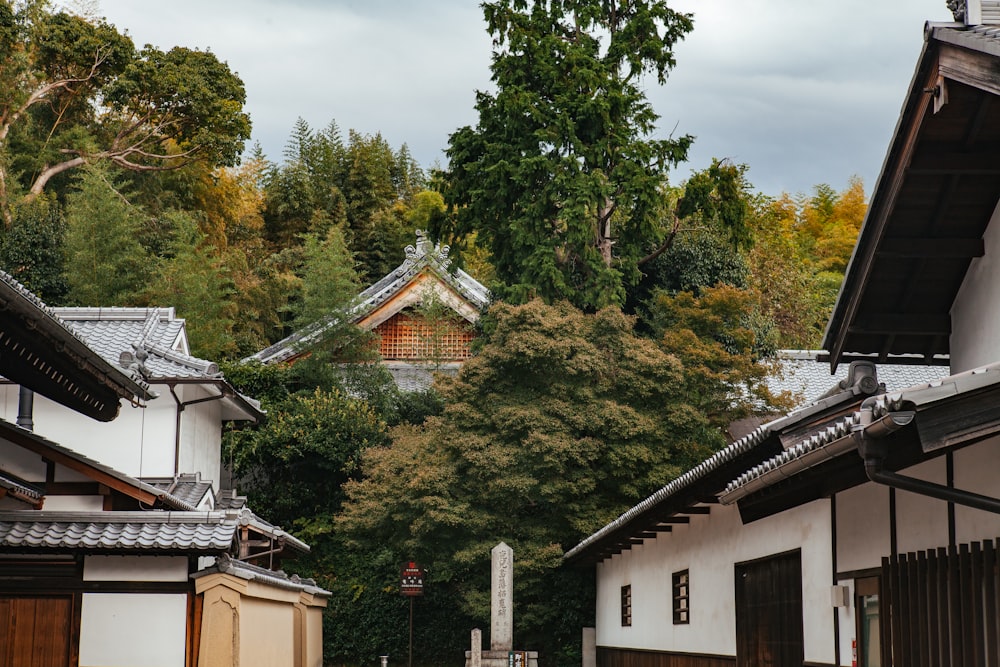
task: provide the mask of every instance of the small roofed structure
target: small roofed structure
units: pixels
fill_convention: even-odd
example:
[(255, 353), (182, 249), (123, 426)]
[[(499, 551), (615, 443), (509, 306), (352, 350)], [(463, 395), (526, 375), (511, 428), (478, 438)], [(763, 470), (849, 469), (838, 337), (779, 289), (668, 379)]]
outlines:
[[(463, 270), (452, 268), (448, 247), (433, 243), (424, 231), (418, 231), (416, 244), (405, 247), (405, 261), (393, 271), (360, 293), (357, 304), (350, 310), (351, 322), (378, 334), (380, 355), (402, 389), (420, 389), (430, 385), (430, 371), (454, 371), (471, 353), (470, 347), (474, 336), (473, 325), (488, 305), (491, 297), (488, 289)], [(329, 324), (319, 323), (298, 331), (244, 360), (270, 364), (294, 361), (309, 352), (311, 346), (320, 339)], [(450, 316), (439, 322), (430, 322), (421, 308), (433, 302), (441, 305)]]

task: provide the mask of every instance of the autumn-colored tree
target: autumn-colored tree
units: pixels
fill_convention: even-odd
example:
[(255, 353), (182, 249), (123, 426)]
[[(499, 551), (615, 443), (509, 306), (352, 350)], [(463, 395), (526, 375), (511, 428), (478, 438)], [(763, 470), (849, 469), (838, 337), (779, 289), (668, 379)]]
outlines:
[[(634, 320), (612, 307), (587, 315), (563, 301), (550, 306), (536, 300), (520, 307), (496, 303), (485, 316), (483, 345), (478, 355), (467, 361), (456, 378), (438, 380), (445, 410), (420, 426), (402, 425), (392, 431), (393, 447), (366, 450), (360, 479), (347, 484), (348, 499), (336, 528), (353, 547), (370, 553), (391, 549), (398, 558), (415, 558), (431, 567), (427, 585), (446, 590), (455, 610), (483, 622), (488, 616), (489, 549), (502, 539), (515, 548), (519, 644), (539, 647), (555, 664), (575, 663), (579, 629), (593, 612), (586, 599), (593, 580), (559, 568), (565, 550), (722, 445), (729, 410), (742, 414), (752, 399), (737, 392), (753, 385), (758, 373), (749, 361), (754, 338), (740, 330), (728, 341), (724, 328), (738, 319), (736, 298), (724, 292), (704, 303), (678, 302), (670, 330), (697, 325), (700, 333), (656, 342), (633, 333)], [(467, 629), (455, 628), (440, 640), (454, 643)], [(726, 356), (748, 360), (746, 364), (726, 370)], [(703, 342), (698, 334), (720, 337), (721, 343)], [(577, 594), (569, 600), (565, 588), (573, 587)]]
[(107, 163), (132, 172), (176, 169), (195, 160), (214, 164), (234, 164), (250, 132), (250, 120), (241, 108), (246, 97), (241, 80), (211, 53), (178, 47), (165, 52), (150, 46), (137, 51), (129, 37), (104, 21), (52, 10), (44, 0), (1, 1), (0, 6), (0, 127), (0, 210), (8, 227), (12, 222), (11, 204), (21, 196), (33, 200), (62, 175), (88, 164)]

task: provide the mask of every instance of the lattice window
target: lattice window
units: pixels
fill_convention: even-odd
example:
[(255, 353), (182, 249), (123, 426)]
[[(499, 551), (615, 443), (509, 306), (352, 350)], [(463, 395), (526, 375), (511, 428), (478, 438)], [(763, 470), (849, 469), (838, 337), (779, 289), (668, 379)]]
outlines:
[(626, 585), (621, 587), (621, 624), (624, 628), (632, 625), (632, 594), (631, 585)]
[(690, 593), (689, 588), (689, 570), (678, 571), (672, 574), (672, 587), (673, 597), (672, 601), (673, 619), (673, 624), (687, 624), (690, 622), (689, 597)]
[(380, 355), (387, 360), (412, 360), (461, 361), (471, 357), (470, 346), (474, 336), (470, 326), (463, 320), (430, 323), (418, 313), (408, 309), (398, 313), (374, 329), (380, 338)]

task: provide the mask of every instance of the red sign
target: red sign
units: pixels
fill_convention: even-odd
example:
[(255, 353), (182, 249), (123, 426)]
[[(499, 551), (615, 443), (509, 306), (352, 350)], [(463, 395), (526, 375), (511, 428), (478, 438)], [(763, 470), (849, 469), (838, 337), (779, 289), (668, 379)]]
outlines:
[(416, 563), (412, 561), (402, 568), (400, 577), (401, 581), (401, 594), (405, 596), (419, 596), (423, 595), (424, 572)]

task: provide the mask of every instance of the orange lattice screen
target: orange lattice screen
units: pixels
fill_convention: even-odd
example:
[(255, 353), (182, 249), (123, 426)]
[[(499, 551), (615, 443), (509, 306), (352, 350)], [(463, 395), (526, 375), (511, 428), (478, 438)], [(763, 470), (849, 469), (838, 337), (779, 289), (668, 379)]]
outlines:
[(470, 344), (474, 336), (470, 325), (463, 320), (430, 324), (422, 317), (409, 310), (403, 310), (379, 325), (374, 329), (380, 338), (380, 353), (385, 360), (418, 360), (459, 361), (467, 359), (470, 355)]

